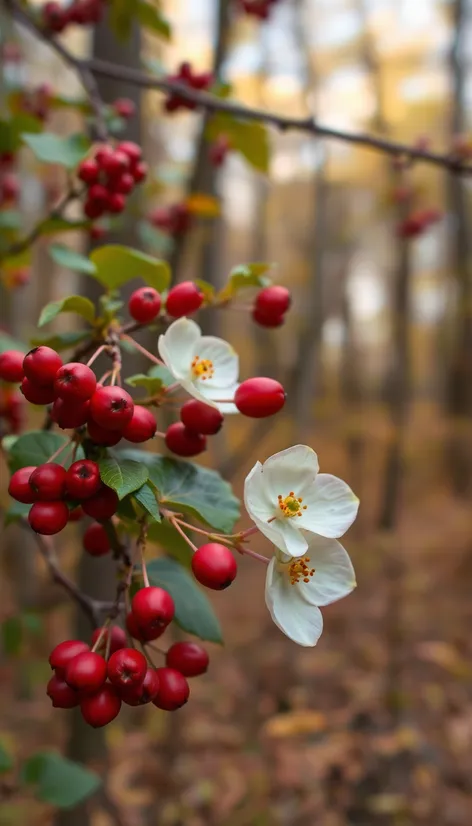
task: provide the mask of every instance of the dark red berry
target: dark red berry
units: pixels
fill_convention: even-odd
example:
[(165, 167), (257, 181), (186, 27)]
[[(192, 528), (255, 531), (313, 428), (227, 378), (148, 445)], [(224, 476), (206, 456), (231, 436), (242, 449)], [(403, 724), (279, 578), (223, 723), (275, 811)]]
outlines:
[(79, 703), (79, 693), (73, 689), (62, 679), (55, 674), (50, 679), (47, 685), (47, 694), (51, 699), (53, 707), (57, 708), (68, 709), (76, 707)]
[(74, 462), (70, 467), (66, 475), (66, 483), (68, 493), (72, 499), (86, 499), (98, 492), (101, 486), (100, 472), (99, 467), (95, 461), (85, 459)]
[(115, 688), (111, 684), (106, 684), (95, 694), (83, 698), (80, 704), (81, 713), (85, 721), (94, 728), (105, 726), (118, 716), (121, 706), (121, 701)]
[(159, 681), (159, 689), (157, 694), (152, 703), (159, 708), (169, 711), (176, 710), (181, 707), (187, 702), (190, 691), (188, 683), (184, 676), (178, 671), (172, 668), (163, 667), (156, 670)]
[(166, 631), (166, 625), (160, 628), (149, 630), (151, 629), (141, 629), (138, 625), (136, 619), (131, 611), (126, 615), (126, 628), (131, 637), (141, 642), (146, 642), (158, 639)]
[(99, 521), (103, 521), (108, 519), (115, 514), (118, 507), (119, 501), (118, 497), (114, 490), (104, 485), (98, 492), (91, 497), (83, 501), (82, 508), (87, 515)]
[(177, 642), (167, 651), (166, 660), (166, 666), (175, 669), (181, 673), (186, 677), (193, 677), (198, 676), (206, 672), (209, 664), (209, 657), (207, 652), (198, 644), (191, 642)]
[(135, 113), (136, 109), (134, 102), (128, 98), (121, 98), (114, 101), (113, 107), (117, 115), (123, 118), (128, 119), (132, 117)]
[(98, 557), (107, 554), (111, 548), (109, 539), (105, 529), (100, 523), (94, 523), (86, 528), (83, 538), (83, 548), (92, 556)]
[(281, 410), (284, 405), (286, 396), (283, 386), (277, 381), (270, 378), (262, 377), (257, 377), (246, 380), (236, 390), (234, 402), (238, 410), (244, 415), (255, 418), (262, 418), (273, 415)]
[(88, 433), (92, 441), (100, 445), (111, 447), (116, 445), (121, 440), (122, 436), (121, 432), (104, 428), (97, 424), (93, 419), (89, 419), (88, 424)]
[(9, 350), (0, 354), (0, 379), (6, 382), (15, 383), (21, 382), (24, 376), (23, 363), (25, 357), (23, 352), (14, 350)]
[(108, 196), (107, 203), (107, 207), (108, 211), (112, 213), (117, 214), (121, 213), (125, 208), (126, 204), (126, 200), (124, 195), (117, 192), (111, 192)]
[(222, 590), (228, 587), (232, 583), (236, 576), (237, 572), (237, 564), (230, 550), (225, 546), (219, 543), (207, 543), (199, 547), (192, 557), (192, 570), (194, 575), (198, 582), (205, 586), (214, 590)]
[(78, 640), (66, 640), (55, 647), (52, 651), (49, 657), (49, 663), (53, 669), (55, 669), (57, 676), (63, 678), (68, 665), (78, 654), (86, 652), (90, 650), (89, 646), (85, 642)]
[(192, 399), (185, 403), (180, 410), (180, 419), (187, 429), (200, 434), (209, 435), (213, 435), (219, 432), (224, 422), (224, 418), (221, 412), (216, 408), (210, 406), (196, 399)]
[(169, 593), (162, 588), (158, 587), (149, 586), (141, 589), (137, 592), (133, 598), (131, 607), (133, 615), (140, 630), (146, 635), (169, 625), (174, 616), (175, 608), (173, 599)]
[(155, 319), (160, 312), (161, 302), (160, 294), (154, 289), (150, 287), (143, 287), (133, 292), (129, 300), (128, 307), (131, 317), (137, 322), (145, 324), (149, 323)]
[(266, 314), (260, 310), (256, 307), (252, 312), (252, 317), (255, 322), (261, 326), (268, 328), (275, 328), (279, 327), (283, 325), (285, 319), (284, 315), (275, 316), (271, 314)]
[(68, 518), (69, 523), (73, 522), (77, 522), (81, 520), (84, 516), (84, 512), (80, 506), (73, 508), (73, 510), (69, 511), (69, 520)]
[(66, 472), (63, 466), (55, 463), (50, 462), (39, 466), (31, 474), (29, 483), (36, 495), (36, 500), (39, 501), (51, 502), (62, 499), (65, 495), (66, 489)]
[(142, 152), (141, 147), (137, 144), (133, 142), (129, 141), (124, 141), (117, 146), (117, 150), (127, 155), (133, 165), (139, 162), (142, 156)]
[(105, 203), (93, 200), (89, 198), (85, 201), (83, 209), (86, 216), (92, 220), (99, 218), (104, 214), (105, 210)]
[(17, 501), (26, 504), (33, 504), (36, 500), (36, 495), (29, 483), (30, 478), (32, 473), (36, 470), (36, 466), (26, 466), (14, 472), (10, 480), (8, 490), (10, 496)]
[(102, 631), (103, 631), (98, 650), (106, 651), (109, 633), (111, 633), (110, 648), (110, 654), (111, 654), (121, 649), (126, 647), (127, 643), (126, 634), (124, 630), (118, 626), (114, 626), (110, 629), (106, 628), (105, 629), (99, 628), (95, 629), (92, 635), (91, 642), (93, 646), (95, 645)]
[(66, 401), (61, 398), (56, 398), (53, 404), (51, 413), (51, 417), (58, 425), (61, 429), (74, 429), (82, 426), (87, 423), (89, 411), (89, 401), (79, 402), (81, 401)]
[(115, 430), (122, 431), (131, 419), (133, 415), (134, 405), (132, 398), (126, 391), (119, 387), (115, 386), (105, 386), (97, 389), (91, 399), (90, 406), (90, 416), (98, 425), (108, 430)]
[(23, 367), (24, 373), (28, 380), (37, 385), (51, 386), (54, 381), (57, 372), (62, 365), (62, 359), (55, 350), (46, 346), (39, 346), (34, 348), (26, 354), (23, 363)]
[(28, 521), (33, 531), (42, 535), (53, 535), (59, 533), (66, 526), (69, 516), (69, 511), (67, 505), (62, 501), (50, 502), (35, 502), (30, 509), (28, 516)]
[(102, 184), (97, 183), (92, 185), (89, 189), (88, 194), (88, 201), (103, 209), (106, 208), (108, 200), (108, 191), (106, 187)]
[(113, 191), (122, 195), (126, 195), (130, 193), (133, 189), (135, 185), (135, 181), (133, 176), (130, 172), (125, 172), (112, 181)]
[(186, 457), (190, 457), (198, 455), (206, 449), (206, 437), (187, 428), (180, 421), (169, 426), (166, 432), (165, 441), (167, 448), (178, 456)]
[(145, 180), (148, 174), (149, 170), (148, 165), (144, 162), (137, 162), (132, 171), (132, 173), (134, 178), (135, 184), (139, 184)]
[(108, 678), (112, 684), (120, 688), (138, 686), (143, 682), (147, 669), (147, 662), (145, 656), (140, 652), (132, 648), (123, 648), (111, 654), (108, 664)]
[(156, 420), (150, 410), (140, 405), (135, 405), (132, 418), (122, 432), (122, 437), (134, 443), (140, 443), (145, 442), (154, 437), (157, 426)]
[(171, 288), (166, 299), (166, 311), (171, 317), (176, 318), (192, 314), (200, 308), (204, 299), (204, 295), (197, 285), (191, 281), (185, 281)]
[(26, 376), (22, 381), (20, 388), (21, 391), (24, 396), (30, 403), (38, 405), (44, 405), (52, 403), (55, 398), (55, 394), (53, 385), (39, 385), (30, 381)]
[(79, 166), (78, 171), (78, 175), (79, 179), (88, 184), (93, 184), (97, 182), (99, 176), (100, 170), (98, 165), (95, 159), (89, 159), (82, 162)]
[(126, 154), (118, 150), (104, 154), (101, 164), (102, 170), (106, 173), (109, 178), (113, 178), (118, 177), (129, 169), (130, 161)]
[(92, 651), (88, 651), (79, 654), (70, 661), (65, 670), (65, 679), (68, 685), (75, 690), (87, 693), (94, 693), (100, 689), (106, 680), (107, 672), (107, 665), (105, 659), (100, 655)]
[(266, 316), (279, 317), (286, 313), (291, 303), (291, 296), (289, 290), (282, 286), (273, 285), (275, 286), (269, 286), (260, 291), (256, 297), (255, 308)]
[(55, 33), (61, 33), (66, 28), (68, 21), (67, 13), (65, 11), (59, 3), (50, 1), (44, 4), (42, 8), (42, 18), (44, 27)]
[(54, 383), (54, 388), (57, 396), (67, 401), (73, 402), (78, 401), (82, 402), (90, 399), (94, 394), (96, 387), (96, 377), (91, 368), (81, 363), (76, 363), (72, 362), (64, 365), (58, 370)]
[(135, 686), (125, 687), (120, 689), (120, 695), (123, 701), (129, 705), (134, 706), (138, 706), (152, 702), (157, 695), (159, 688), (159, 679), (156, 669), (148, 667), (142, 683)]

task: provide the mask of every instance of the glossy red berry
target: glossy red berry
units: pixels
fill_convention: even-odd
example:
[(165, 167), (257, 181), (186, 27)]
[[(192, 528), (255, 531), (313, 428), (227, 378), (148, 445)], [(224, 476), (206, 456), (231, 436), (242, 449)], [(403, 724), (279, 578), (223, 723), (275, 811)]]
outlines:
[(209, 657), (207, 652), (201, 646), (196, 643), (190, 642), (177, 642), (171, 646), (166, 655), (166, 666), (177, 670), (186, 677), (193, 677), (198, 676), (206, 672), (209, 664)]
[(9, 350), (0, 354), (0, 379), (6, 382), (15, 383), (21, 382), (24, 376), (23, 363), (25, 356), (23, 352), (14, 350)]
[(79, 179), (86, 183), (90, 185), (96, 183), (98, 180), (100, 169), (95, 159), (87, 159), (80, 164), (78, 170), (78, 175)]
[(161, 304), (161, 298), (159, 293), (154, 289), (150, 287), (142, 287), (131, 294), (128, 305), (129, 313), (134, 320), (140, 323), (147, 324), (154, 320), (159, 315)]
[(132, 398), (126, 391), (119, 387), (115, 386), (107, 386), (98, 388), (92, 397), (90, 403), (90, 416), (100, 426), (108, 430), (115, 430), (122, 431), (130, 421), (133, 415), (134, 405)]
[(141, 161), (136, 164), (132, 170), (132, 173), (134, 178), (135, 184), (139, 184), (143, 182), (147, 177), (149, 172), (149, 168), (147, 163)]
[(66, 477), (67, 492), (72, 499), (86, 499), (98, 492), (101, 486), (100, 472), (99, 467), (95, 461), (85, 459), (76, 461), (72, 464), (67, 472)]
[(187, 702), (190, 691), (188, 683), (184, 676), (178, 671), (172, 668), (163, 667), (156, 670), (159, 681), (159, 689), (157, 694), (153, 701), (154, 705), (162, 709), (169, 711), (176, 710), (181, 707)]
[(206, 436), (188, 429), (183, 423), (178, 422), (169, 426), (166, 432), (165, 441), (167, 448), (178, 456), (186, 457), (190, 457), (198, 455), (206, 449)]
[(219, 543), (206, 543), (198, 548), (198, 550), (193, 554), (191, 563), (193, 573), (198, 582), (205, 586), (214, 590), (222, 590), (228, 587), (235, 579), (237, 572), (237, 564), (230, 550), (225, 546)]
[(85, 721), (94, 728), (102, 727), (108, 724), (117, 717), (121, 708), (121, 700), (117, 692), (113, 686), (109, 684), (105, 684), (98, 692), (90, 696), (83, 698), (80, 704), (81, 713)]
[(70, 661), (65, 670), (65, 680), (70, 687), (78, 691), (89, 693), (94, 693), (100, 689), (106, 680), (107, 672), (107, 665), (105, 659), (100, 655), (91, 651), (87, 651), (79, 654)]
[(140, 652), (132, 648), (123, 648), (111, 654), (108, 664), (108, 678), (112, 684), (120, 688), (139, 686), (143, 682), (147, 669), (147, 662), (145, 656)]
[(111, 654), (121, 649), (126, 647), (127, 643), (126, 632), (118, 626), (114, 626), (110, 629), (106, 628), (105, 629), (99, 628), (95, 629), (92, 635), (91, 642), (93, 646), (95, 645), (102, 631), (103, 631), (98, 649), (97, 650), (105, 652), (107, 645), (109, 635), (111, 632), (110, 647), (110, 654)]
[(142, 156), (142, 152), (141, 147), (137, 144), (133, 142), (129, 141), (124, 141), (117, 146), (117, 150), (125, 154), (129, 159), (132, 165), (136, 164), (140, 161)]
[(148, 667), (146, 673), (142, 682), (138, 685), (120, 688), (120, 695), (123, 701), (129, 705), (133, 706), (137, 706), (149, 703), (156, 697), (159, 689), (159, 680), (156, 669)]
[(133, 189), (135, 185), (135, 180), (133, 176), (130, 172), (124, 172), (118, 177), (113, 179), (112, 183), (113, 191), (122, 195), (126, 195), (130, 193)]
[(126, 204), (126, 200), (124, 195), (118, 192), (110, 192), (108, 196), (107, 203), (107, 207), (108, 211), (112, 213), (117, 214), (121, 213), (125, 208)]
[(278, 317), (282, 316), (289, 308), (291, 301), (291, 296), (288, 289), (279, 285), (273, 285), (262, 289), (257, 295), (255, 303), (255, 308), (265, 316)]
[(171, 288), (168, 294), (166, 302), (166, 308), (167, 314), (174, 318), (177, 318), (192, 314), (200, 308), (204, 299), (204, 295), (197, 285), (191, 281), (185, 281)]
[(74, 508), (74, 509), (69, 511), (69, 515), (68, 522), (70, 523), (74, 523), (79, 521), (84, 517), (84, 513), (81, 507), (79, 506)]
[(131, 611), (126, 615), (126, 628), (131, 637), (141, 642), (149, 642), (158, 639), (166, 631), (166, 626), (155, 629), (142, 629), (139, 627), (135, 617)]
[(49, 655), (49, 665), (55, 670), (58, 677), (63, 678), (68, 665), (78, 654), (90, 651), (89, 646), (85, 642), (78, 640), (66, 640), (56, 646)]
[(170, 594), (162, 588), (158, 587), (149, 586), (141, 589), (137, 592), (133, 598), (131, 607), (132, 613), (141, 632), (147, 635), (166, 627), (172, 621), (175, 611), (174, 601)]
[(79, 693), (73, 689), (62, 679), (55, 674), (50, 679), (47, 685), (47, 694), (51, 699), (53, 707), (56, 708), (68, 709), (76, 707), (79, 703)]
[(115, 446), (122, 439), (122, 433), (118, 431), (104, 428), (97, 424), (93, 419), (89, 419), (87, 429), (91, 440), (97, 444), (110, 447)]
[(99, 523), (94, 523), (88, 526), (83, 536), (83, 547), (90, 555), (96, 557), (105, 555), (111, 550), (110, 542), (105, 528)]
[(128, 98), (121, 98), (114, 101), (113, 107), (117, 115), (123, 118), (128, 119), (132, 117), (135, 113), (136, 109), (134, 102)]
[(107, 153), (105, 153), (101, 161), (101, 169), (106, 173), (109, 178), (114, 178), (119, 176), (128, 170), (130, 165), (130, 160), (126, 154), (118, 150)]
[(89, 401), (79, 402), (81, 401), (66, 401), (61, 398), (55, 398), (51, 412), (51, 417), (61, 429), (74, 429), (82, 426), (87, 423), (89, 410)]
[(219, 432), (225, 419), (219, 410), (196, 399), (192, 399), (185, 403), (180, 410), (180, 415), (181, 421), (187, 429), (200, 434), (207, 435), (213, 435)]
[(46, 346), (39, 346), (34, 348), (26, 354), (23, 363), (23, 367), (24, 373), (28, 380), (36, 385), (41, 385), (50, 386), (54, 381), (57, 372), (62, 365), (62, 359), (55, 350)]
[(26, 466), (14, 472), (9, 483), (8, 492), (11, 497), (17, 501), (26, 504), (33, 504), (36, 500), (36, 495), (29, 483), (30, 478), (32, 473), (36, 470), (36, 466)]
[(275, 316), (270, 314), (266, 314), (260, 310), (256, 307), (252, 312), (252, 317), (254, 321), (258, 324), (263, 327), (270, 328), (276, 328), (282, 326), (285, 320), (285, 316), (281, 315)]
[(105, 209), (107, 205), (108, 199), (108, 189), (102, 184), (96, 183), (91, 186), (88, 191), (88, 201), (94, 204), (98, 208)]
[(235, 404), (240, 413), (249, 417), (256, 418), (262, 418), (273, 415), (281, 410), (285, 403), (286, 394), (282, 385), (277, 381), (273, 379), (264, 377), (257, 377), (246, 380), (238, 387), (235, 394)]
[(82, 502), (82, 508), (87, 515), (99, 521), (103, 521), (108, 519), (115, 514), (118, 507), (119, 501), (118, 497), (114, 490), (106, 486), (102, 486), (96, 494)]
[(97, 382), (96, 377), (91, 368), (81, 363), (72, 363), (64, 364), (57, 372), (54, 383), (55, 394), (66, 401), (74, 402), (78, 401), (82, 402), (90, 399), (93, 395), (95, 391)]
[(65, 496), (66, 488), (66, 472), (63, 466), (55, 463), (50, 462), (39, 466), (33, 471), (30, 477), (29, 483), (36, 495), (36, 501), (52, 502), (61, 499)]
[(140, 405), (135, 405), (132, 418), (122, 432), (122, 437), (134, 443), (140, 443), (145, 442), (154, 437), (157, 427), (156, 421), (150, 410)]
[(26, 376), (22, 381), (20, 388), (21, 391), (24, 396), (30, 403), (38, 405), (44, 405), (52, 403), (55, 398), (55, 394), (53, 385), (39, 385), (31, 381)]
[(94, 220), (101, 217), (105, 211), (105, 202), (101, 201), (96, 201), (90, 198), (90, 195), (85, 202), (83, 207), (84, 213), (89, 219)]
[(28, 521), (33, 531), (42, 535), (53, 535), (59, 533), (67, 524), (69, 517), (69, 511), (64, 501), (55, 501), (45, 502), (35, 502), (30, 509), (28, 516)]

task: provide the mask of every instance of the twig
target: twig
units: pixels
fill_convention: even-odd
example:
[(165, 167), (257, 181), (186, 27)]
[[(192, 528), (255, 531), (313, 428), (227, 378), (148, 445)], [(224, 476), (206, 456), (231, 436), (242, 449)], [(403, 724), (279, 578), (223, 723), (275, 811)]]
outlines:
[(45, 217), (38, 222), (31, 230), (31, 231), (18, 241), (6, 248), (2, 253), (1, 258), (4, 259), (20, 254), (30, 247), (40, 236), (44, 228), (51, 219), (62, 217), (62, 213), (65, 207), (78, 196), (78, 192), (71, 188), (48, 213)]

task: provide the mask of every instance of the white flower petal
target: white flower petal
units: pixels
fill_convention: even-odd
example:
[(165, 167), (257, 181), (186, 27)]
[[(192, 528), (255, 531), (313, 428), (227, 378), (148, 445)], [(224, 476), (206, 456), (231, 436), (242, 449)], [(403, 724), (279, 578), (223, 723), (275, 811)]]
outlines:
[(342, 545), (336, 539), (330, 539), (316, 535), (312, 535), (308, 538), (308, 547), (306, 555), (309, 559), (308, 568), (315, 568), (315, 575), (310, 578), (308, 583), (301, 581), (296, 585), (304, 599), (312, 605), (321, 607), (332, 603), (346, 596), (353, 591), (356, 586), (355, 572), (350, 557)]
[(201, 328), (193, 321), (184, 317), (173, 322), (165, 333), (159, 337), (158, 344), (159, 355), (173, 374), (176, 379), (187, 378), (191, 378), (191, 364), (201, 339)]
[(263, 464), (263, 473), (275, 508), (279, 493), (285, 498), (292, 490), (297, 496), (304, 496), (307, 490), (312, 487), (319, 469), (318, 457), (314, 450), (305, 445), (296, 445), (273, 455)]
[[(208, 387), (219, 388), (226, 388), (234, 386), (237, 382), (239, 377), (239, 358), (236, 352), (228, 342), (220, 338), (211, 336), (203, 336), (198, 345), (198, 355), (200, 359), (208, 359), (212, 361), (214, 373), (212, 377), (206, 379), (201, 383)], [(228, 398), (228, 396), (222, 396), (222, 398)]]
[(307, 509), (302, 512), (302, 517), (297, 517), (299, 528), (311, 531), (325, 537), (334, 538), (342, 536), (355, 520), (360, 502), (351, 489), (344, 481), (330, 474), (318, 474), (312, 487), (304, 490), (303, 503), (307, 505)]
[(274, 622), (284, 634), (301, 646), (310, 647), (315, 646), (323, 631), (323, 621), (321, 613), (317, 607), (310, 604), (301, 598), (296, 585), (292, 586), (288, 578), (282, 575), (277, 571), (275, 558), (273, 558), (268, 566), (265, 595), (267, 607)]
[(227, 401), (220, 402), (219, 400), (221, 399), (225, 400), (233, 398), (239, 385), (239, 382), (226, 388), (217, 388), (213, 386), (206, 386), (210, 383), (204, 382), (198, 382), (198, 388), (203, 396), (215, 403), (222, 414), (234, 414), (239, 412), (235, 404)]
[(258, 461), (246, 477), (244, 485), (244, 499), (245, 507), (252, 520), (258, 519), (266, 523), (274, 514), (274, 504), (265, 483), (265, 479), (263, 475), (263, 465)]
[(212, 407), (219, 408), (219, 405), (212, 400), (208, 396), (201, 392), (201, 383), (197, 384), (189, 379), (180, 379), (180, 384), (184, 390), (186, 390), (191, 396), (200, 401)]

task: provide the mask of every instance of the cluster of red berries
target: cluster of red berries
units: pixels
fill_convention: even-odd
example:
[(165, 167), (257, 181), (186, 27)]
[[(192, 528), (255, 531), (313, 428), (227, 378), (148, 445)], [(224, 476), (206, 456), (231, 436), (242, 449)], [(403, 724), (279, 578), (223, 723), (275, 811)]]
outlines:
[(105, 144), (99, 147), (94, 157), (82, 161), (78, 168), (78, 178), (87, 185), (87, 195), (84, 207), (85, 216), (95, 220), (106, 213), (118, 214), (124, 210), (126, 203), (126, 196), (132, 192), (136, 185), (144, 181), (148, 172), (147, 164), (142, 160), (142, 151), (138, 144), (126, 140), (115, 147)]
[(44, 4), (41, 10), (42, 21), (44, 28), (53, 33), (62, 33), (70, 24), (85, 25), (93, 25), (101, 21), (106, 0), (75, 0), (70, 5), (64, 6), (57, 2), (51, 1)]
[(291, 296), (288, 289), (282, 286), (273, 285), (265, 288), (258, 293), (253, 310), (252, 315), (255, 322), (262, 326), (272, 328), (279, 327), (284, 323), (285, 315), (289, 308), (291, 303)]
[(182, 457), (192, 457), (198, 455), (206, 449), (207, 437), (218, 433), (223, 424), (224, 418), (221, 412), (217, 409), (195, 399), (193, 399), (183, 404), (180, 410), (180, 421), (170, 425), (166, 431), (165, 442), (169, 450)]
[(165, 233), (173, 237), (181, 237), (191, 229), (193, 221), (193, 216), (186, 203), (184, 202), (163, 207), (159, 207), (151, 211), (148, 216), (148, 219), (151, 224)]
[(12, 434), (16, 434), (20, 433), (24, 424), (24, 399), (20, 393), (15, 389), (3, 384), (0, 387), (0, 424), (0, 430), (5, 430)]
[(261, 20), (266, 20), (269, 18), (271, 11), (277, 0), (238, 0), (242, 9), (246, 14), (257, 18)]
[(400, 223), (397, 228), (397, 233), (398, 237), (407, 239), (416, 237), (422, 234), (426, 231), (434, 224), (440, 221), (443, 216), (441, 210), (434, 208), (427, 208), (413, 212)]
[[(165, 306), (165, 311), (170, 317), (175, 319), (193, 314), (201, 307), (205, 296), (193, 281), (184, 281), (171, 288), (167, 295)], [(133, 292), (128, 303), (129, 313), (134, 320), (141, 324), (147, 324), (155, 320), (160, 312), (162, 303), (160, 294), (152, 287), (144, 287)]]
[[(209, 89), (213, 82), (213, 76), (211, 72), (198, 73), (194, 72), (189, 62), (184, 62), (180, 64), (177, 74), (167, 76), (168, 81), (173, 82), (197, 91), (204, 91)], [(192, 101), (188, 100), (176, 93), (170, 93), (164, 104), (164, 108), (168, 113), (172, 113), (180, 109), (195, 110), (198, 104)]]

